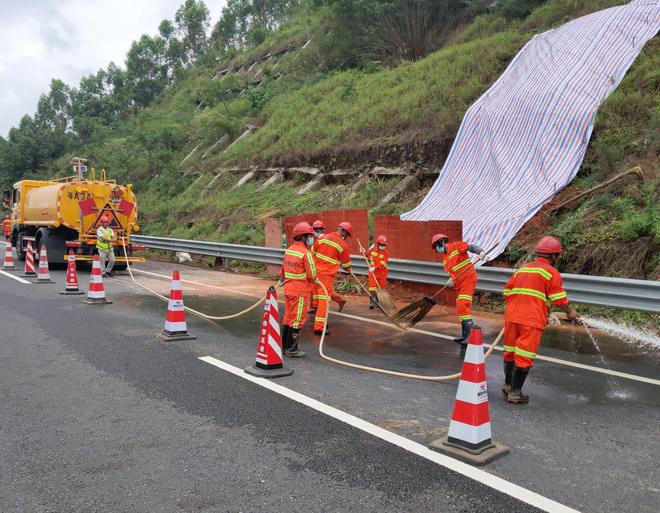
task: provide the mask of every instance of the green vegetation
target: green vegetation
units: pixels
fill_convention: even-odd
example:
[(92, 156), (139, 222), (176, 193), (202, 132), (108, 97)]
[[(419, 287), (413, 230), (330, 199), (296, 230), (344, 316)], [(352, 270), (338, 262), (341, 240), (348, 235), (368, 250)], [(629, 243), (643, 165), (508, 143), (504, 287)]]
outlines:
[[(300, 197), (297, 193), (306, 178), (288, 177), (286, 181), (261, 190), (266, 174), (234, 189), (240, 172), (219, 170), (234, 167), (304, 165), (331, 167), (338, 153), (346, 167), (372, 166), (374, 153), (422, 141), (429, 144), (426, 166), (440, 166), (467, 107), (487, 89), (531, 36), (584, 14), (625, 2), (618, 0), (503, 0), (493, 4), (485, 0), (229, 0), (218, 23), (210, 28), (207, 9), (201, 0), (185, 0), (172, 19), (161, 22), (155, 35), (145, 35), (133, 43), (123, 67), (112, 63), (73, 86), (54, 79), (33, 116), (25, 116), (6, 138), (0, 137), (0, 181), (4, 187), (23, 177), (46, 177), (67, 175), (71, 156), (87, 156), (95, 166), (108, 169), (112, 177), (133, 183), (140, 199), (141, 225), (146, 233), (245, 243), (263, 243), (262, 217), (338, 208), (375, 208), (398, 180), (370, 177), (358, 185), (336, 182)], [(657, 207), (660, 124), (660, 42), (651, 39), (620, 85), (598, 112), (593, 136), (581, 169), (570, 190), (583, 191), (622, 171), (639, 164), (647, 177), (644, 184), (630, 180), (616, 183), (555, 216), (543, 218), (543, 228), (561, 236), (567, 249), (566, 270), (659, 278), (660, 221)], [(530, 226), (512, 243), (502, 259), (513, 265), (525, 258), (536, 233)], [(416, 205), (431, 185), (423, 182), (415, 191), (380, 209), (377, 213), (402, 213)], [(253, 134), (229, 146), (249, 126), (257, 127)]]

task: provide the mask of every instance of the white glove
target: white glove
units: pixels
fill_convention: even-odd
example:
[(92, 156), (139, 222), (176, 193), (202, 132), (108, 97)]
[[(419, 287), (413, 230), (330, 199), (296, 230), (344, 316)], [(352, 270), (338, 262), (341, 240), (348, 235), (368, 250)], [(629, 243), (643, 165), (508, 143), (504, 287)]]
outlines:
[(314, 284), (319, 285), (321, 285), (321, 281), (317, 278), (316, 280), (315, 278)]
[(450, 278), (447, 280), (446, 287), (451, 288), (453, 288), (454, 284), (454, 282), (452, 278)]
[(486, 262), (488, 259), (488, 257), (485, 251), (483, 251), (479, 254), (479, 258), (482, 262)]
[(556, 325), (560, 325), (562, 323), (561, 322), (558, 316), (554, 313), (550, 312), (547, 317), (547, 320), (548, 324)]
[(372, 273), (375, 271), (375, 267), (371, 266), (373, 267), (369, 267), (369, 272), (373, 272)]

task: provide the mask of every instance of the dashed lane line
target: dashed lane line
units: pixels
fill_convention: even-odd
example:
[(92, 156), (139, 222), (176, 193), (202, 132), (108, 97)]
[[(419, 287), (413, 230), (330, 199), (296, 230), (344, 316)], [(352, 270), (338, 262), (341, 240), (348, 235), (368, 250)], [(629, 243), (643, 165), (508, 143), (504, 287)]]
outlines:
[[(546, 361), (557, 364), (617, 377), (653, 385), (660, 386), (660, 380), (613, 370), (579, 363), (557, 358), (541, 355), (537, 355), (536, 359)], [(389, 328), (396, 328), (392, 324), (388, 322), (341, 312), (329, 312), (333, 315), (385, 326)], [(254, 298), (258, 298), (258, 295), (233, 290), (227, 287), (222, 287), (189, 280), (181, 280), (182, 282), (214, 288), (221, 290), (236, 292)], [(415, 328), (409, 328), (408, 332), (416, 333), (442, 339), (453, 340), (453, 337), (439, 333)], [(133, 271), (165, 279), (170, 279), (169, 276), (151, 272), (133, 269)], [(503, 349), (498, 346), (494, 349), (501, 352)], [(490, 344), (484, 344), (485, 347), (490, 347)]]
[(350, 414), (312, 398), (263, 378), (254, 377), (244, 372), (244, 370), (210, 356), (205, 356), (198, 359), (232, 374), (304, 405), (394, 445), (500, 492), (508, 495), (544, 511), (554, 513), (578, 513), (576, 510), (480, 469), (476, 468), (444, 455), (433, 451), (418, 443)]
[(19, 282), (25, 284), (31, 284), (31, 282), (20, 277), (12, 274), (3, 270), (0, 270), (0, 274), (6, 276)]

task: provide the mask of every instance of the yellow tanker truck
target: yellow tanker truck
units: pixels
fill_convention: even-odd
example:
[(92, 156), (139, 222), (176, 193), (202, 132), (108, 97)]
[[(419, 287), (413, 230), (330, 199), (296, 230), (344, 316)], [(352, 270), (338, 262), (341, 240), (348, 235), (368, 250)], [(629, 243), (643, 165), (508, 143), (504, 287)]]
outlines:
[(106, 178), (105, 171), (97, 173), (92, 169), (85, 178), (86, 160), (77, 158), (71, 161), (78, 175), (50, 181), (23, 180), (16, 183), (11, 191), (5, 192), (5, 201), (11, 208), (12, 233), (11, 237), (12, 243), (17, 249), (19, 259), (24, 260), (28, 242), (32, 243), (37, 260), (42, 244), (47, 246), (49, 262), (65, 262), (69, 251), (74, 250), (77, 260), (92, 260), (95, 252), (97, 230), (102, 216), (107, 216), (118, 240), (115, 244), (115, 253), (120, 267), (126, 262), (122, 247), (122, 241), (126, 246), (129, 262), (145, 260), (134, 256), (132, 251), (145, 248), (131, 244), (130, 234), (139, 230), (137, 222), (137, 201), (130, 184), (122, 185)]

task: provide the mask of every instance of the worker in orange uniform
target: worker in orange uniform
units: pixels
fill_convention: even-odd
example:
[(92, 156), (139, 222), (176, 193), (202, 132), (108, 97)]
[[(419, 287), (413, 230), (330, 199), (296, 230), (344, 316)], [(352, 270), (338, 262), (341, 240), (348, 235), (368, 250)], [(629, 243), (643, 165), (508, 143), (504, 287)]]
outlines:
[(292, 357), (302, 357), (307, 354), (299, 348), (299, 333), (307, 318), (307, 311), (309, 298), (314, 285), (317, 280), (316, 267), (310, 249), (314, 243), (313, 229), (309, 223), (301, 222), (295, 225), (293, 232), (293, 243), (285, 250), (283, 262), (280, 273), (280, 285), (284, 284), (285, 306), (285, 312), (282, 331), (282, 340), (285, 356)]
[(10, 217), (7, 213), (4, 218), (3, 220), (2, 227), (4, 233), (7, 241), (9, 241), (11, 237), (12, 226)]
[(506, 301), (503, 352), (505, 379), (503, 391), (509, 403), (527, 403), (530, 398), (522, 393), (522, 387), (529, 371), (533, 365), (543, 331), (548, 322), (549, 304), (553, 304), (565, 312), (569, 321), (579, 321), (579, 316), (569, 304), (560, 273), (554, 267), (562, 251), (561, 243), (555, 236), (544, 236), (537, 244), (535, 248), (536, 259), (517, 270), (512, 276), (506, 285), (503, 292)]
[[(321, 236), (324, 235), (325, 227), (323, 221), (319, 220), (313, 222), (312, 226), (315, 238), (314, 243), (311, 249), (313, 257), (314, 256), (318, 247), (318, 241)], [(308, 313), (315, 313), (318, 307), (318, 301), (315, 297), (315, 292), (313, 289), (310, 305), (311, 305)]]
[(447, 235), (441, 233), (435, 235), (432, 239), (432, 248), (438, 252), (446, 254), (444, 265), (445, 270), (450, 276), (447, 282), (446, 287), (455, 288), (457, 292), (456, 308), (461, 324), (461, 335), (453, 340), (466, 347), (473, 324), (472, 313), (472, 300), (478, 277), (470, 258), (467, 252), (478, 254), (480, 261), (487, 261), (487, 255), (481, 247), (461, 241), (450, 242)]
[(377, 292), (386, 288), (387, 283), (388, 265), (389, 256), (387, 249), (387, 238), (381, 234), (367, 252), (367, 257), (369, 261), (368, 284), (370, 299), (369, 309), (374, 309), (378, 301)]
[[(314, 333), (318, 335), (323, 333), (324, 321), (328, 311), (329, 301), (334, 293), (334, 279), (340, 268), (347, 273), (351, 273), (351, 264), (348, 244), (345, 240), (353, 235), (353, 226), (348, 222), (341, 222), (336, 231), (324, 235), (318, 239), (318, 248), (315, 254), (315, 260), (319, 281), (326, 287), (325, 292), (319, 283), (315, 289), (315, 295), (318, 302), (318, 308), (315, 316)], [(339, 312), (343, 308), (345, 300), (339, 296), (342, 302), (339, 306)], [(326, 335), (330, 334), (326, 325)]]

